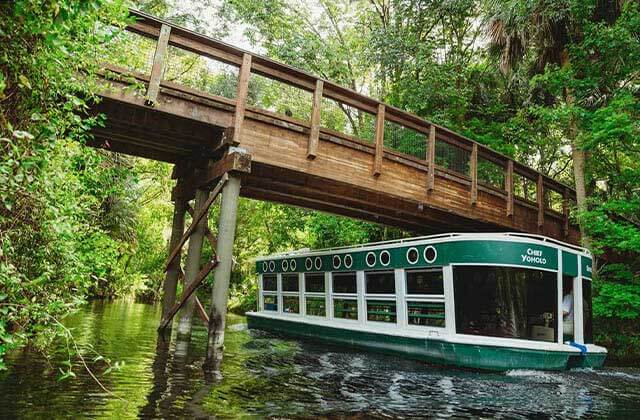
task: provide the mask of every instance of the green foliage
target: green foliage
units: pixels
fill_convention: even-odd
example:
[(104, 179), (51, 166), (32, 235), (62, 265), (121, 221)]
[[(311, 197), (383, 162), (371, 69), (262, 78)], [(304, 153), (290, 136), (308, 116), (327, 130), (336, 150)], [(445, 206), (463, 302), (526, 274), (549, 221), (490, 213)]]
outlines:
[[(113, 253), (119, 246), (115, 239), (103, 237), (108, 232), (100, 228), (101, 204), (118, 187), (120, 178), (105, 155), (79, 146), (91, 126), (102, 123), (100, 118), (85, 115), (96, 87), (92, 75), (110, 34), (96, 29), (96, 22), (123, 23), (126, 16), (120, 2), (84, 1), (16, 1), (0, 3), (0, 287), (2, 319), (0, 342), (0, 367), (4, 350), (28, 338), (50, 331), (51, 317), (65, 314), (82, 301), (93, 284), (92, 275), (113, 263)], [(97, 243), (110, 252), (100, 262), (88, 245)]]
[[(640, 242), (640, 99), (637, 86), (640, 63), (640, 11), (637, 2), (559, 1), (406, 1), (324, 0), (318, 3), (302, 0), (224, 0), (219, 5), (220, 22), (211, 23), (204, 9), (214, 7), (211, 1), (198, 5), (161, 0), (146, 0), (135, 3), (142, 9), (200, 31), (245, 29), (246, 37), (269, 56), (443, 124), (569, 184), (573, 182), (572, 150), (579, 148), (587, 152), (585, 174), (589, 207), (577, 218), (590, 238), (594, 253), (608, 256), (600, 261), (594, 291), (594, 310), (598, 339), (620, 355), (639, 358)], [(0, 370), (4, 352), (18, 343), (38, 336), (46, 344), (53, 318), (69, 312), (87, 298), (135, 295), (153, 301), (160, 297), (172, 213), (170, 166), (82, 147), (90, 128), (104, 123), (101, 117), (85, 114), (98, 89), (93, 76), (101, 59), (148, 74), (155, 46), (150, 40), (118, 30), (128, 19), (121, 1), (93, 0), (80, 2), (22, 0), (0, 3), (0, 314)], [(230, 307), (239, 312), (255, 307), (254, 256), (297, 248), (321, 248), (397, 238), (408, 234), (373, 224), (280, 205), (243, 199), (239, 207)], [(237, 69), (170, 47), (165, 78), (212, 94), (234, 97)], [(305, 121), (310, 116), (311, 94), (255, 75), (250, 80), (249, 103)], [(322, 105), (321, 125), (369, 141), (373, 139), (375, 117), (326, 98)], [(424, 156), (425, 136), (386, 123), (384, 145), (417, 157)], [(503, 170), (489, 162), (479, 161), (479, 179), (501, 188), (504, 181)], [(439, 150), (439, 165), (457, 165), (454, 150)], [(516, 183), (516, 193), (526, 196), (533, 191), (524, 181)], [(217, 220), (218, 209), (214, 207), (210, 220)], [(213, 252), (206, 243), (204, 259)]]

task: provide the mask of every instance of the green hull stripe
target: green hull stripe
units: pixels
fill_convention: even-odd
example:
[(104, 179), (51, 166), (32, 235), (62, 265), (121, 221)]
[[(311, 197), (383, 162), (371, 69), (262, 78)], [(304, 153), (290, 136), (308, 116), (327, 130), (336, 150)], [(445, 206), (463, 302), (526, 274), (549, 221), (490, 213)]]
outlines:
[(607, 354), (587, 354), (585, 358), (576, 353), (556, 351), (533, 350), (492, 346), (450, 343), (439, 340), (405, 337), (362, 331), (357, 331), (264, 317), (247, 314), (249, 328), (280, 332), (290, 335), (359, 348), (363, 348), (429, 362), (467, 368), (498, 371), (514, 369), (564, 370), (570, 367), (601, 367)]

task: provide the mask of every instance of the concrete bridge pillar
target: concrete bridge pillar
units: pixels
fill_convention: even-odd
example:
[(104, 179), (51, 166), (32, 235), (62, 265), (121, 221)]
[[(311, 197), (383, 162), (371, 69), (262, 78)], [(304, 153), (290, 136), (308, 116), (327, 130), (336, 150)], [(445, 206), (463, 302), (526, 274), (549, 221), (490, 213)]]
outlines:
[(241, 184), (241, 180), (236, 174), (230, 173), (229, 178), (222, 191), (220, 214), (218, 222), (218, 237), (216, 253), (220, 262), (214, 272), (214, 283), (209, 318), (207, 347), (205, 365), (205, 371), (218, 371), (223, 357), (225, 320), (227, 311), (228, 290), (233, 261), (232, 262), (237, 216), (237, 210)]

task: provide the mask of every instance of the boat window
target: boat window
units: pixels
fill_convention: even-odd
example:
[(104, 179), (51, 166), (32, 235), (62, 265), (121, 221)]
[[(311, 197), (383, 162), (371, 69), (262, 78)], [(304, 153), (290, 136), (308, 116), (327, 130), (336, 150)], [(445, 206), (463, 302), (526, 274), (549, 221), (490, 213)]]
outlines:
[(557, 338), (556, 322), (557, 304), (557, 276), (554, 272), (508, 267), (468, 266), (454, 267), (453, 274), (457, 333), (510, 338), (516, 338), (554, 342)]
[(277, 296), (273, 295), (265, 295), (263, 298), (263, 306), (265, 311), (278, 311), (278, 309)]
[(424, 270), (406, 271), (407, 290), (407, 294), (412, 295), (443, 295), (444, 293), (443, 278), (442, 269), (438, 269), (436, 270)]
[(283, 312), (288, 313), (299, 313), (299, 297), (297, 296), (284, 296), (282, 297), (283, 303)]
[(583, 325), (584, 343), (593, 343), (592, 313), (592, 282), (586, 279), (582, 279), (583, 308)]
[(396, 301), (390, 301), (367, 300), (367, 320), (370, 321), (396, 323)]
[(308, 292), (320, 292), (320, 293), (325, 291), (324, 273), (305, 273), (305, 291)]
[(438, 327), (445, 327), (445, 309), (444, 302), (437, 302), (407, 301), (408, 323), (411, 325), (429, 326)]
[(350, 319), (357, 320), (358, 318), (358, 307), (357, 300), (353, 299), (334, 299), (334, 318)]
[(315, 316), (326, 317), (326, 302), (324, 297), (306, 297), (306, 314), (311, 316)]
[(275, 275), (263, 275), (262, 280), (262, 289), (265, 291), (277, 291), (277, 276)]
[(332, 277), (333, 287), (333, 293), (346, 293), (357, 294), (357, 289), (356, 272), (344, 272), (342, 273), (333, 273)]
[(379, 271), (375, 272), (365, 272), (366, 280), (366, 294), (395, 294), (395, 276), (393, 271)]
[(299, 278), (298, 274), (283, 274), (282, 277), (282, 290), (285, 291), (294, 291), (294, 292), (299, 290)]

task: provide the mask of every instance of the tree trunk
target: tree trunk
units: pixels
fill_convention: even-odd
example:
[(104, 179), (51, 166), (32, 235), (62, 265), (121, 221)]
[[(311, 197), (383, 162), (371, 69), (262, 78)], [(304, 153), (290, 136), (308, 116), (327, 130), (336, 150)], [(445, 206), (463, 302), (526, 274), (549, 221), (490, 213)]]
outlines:
[[(578, 211), (578, 221), (581, 233), (582, 246), (591, 249), (591, 242), (584, 230), (584, 227), (581, 221), (581, 214), (588, 210), (587, 205), (587, 195), (586, 188), (585, 171), (587, 160), (587, 154), (582, 148), (578, 141), (578, 125), (574, 116), (570, 116), (568, 135), (570, 140), (572, 151), (572, 155), (574, 178), (576, 194), (576, 203)], [(570, 88), (565, 88), (565, 101), (571, 108), (575, 102), (575, 98)], [(570, 63), (567, 49), (562, 53), (562, 67), (568, 67)]]

